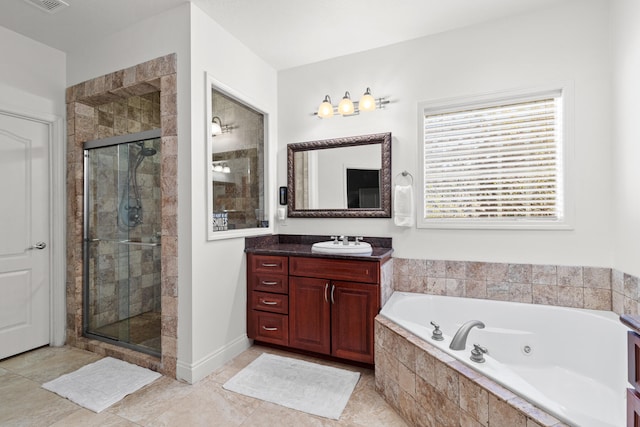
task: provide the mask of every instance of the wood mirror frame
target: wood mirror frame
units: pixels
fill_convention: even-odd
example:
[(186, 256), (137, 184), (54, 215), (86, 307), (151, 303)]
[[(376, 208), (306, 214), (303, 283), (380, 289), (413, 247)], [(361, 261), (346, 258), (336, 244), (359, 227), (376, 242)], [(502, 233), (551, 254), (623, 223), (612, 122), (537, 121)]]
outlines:
[[(287, 149), (287, 162), (288, 216), (293, 218), (297, 217), (316, 218), (391, 218), (391, 132), (376, 134), (348, 137), (288, 144)], [(297, 152), (319, 150), (373, 144), (381, 144), (380, 197), (380, 208), (321, 209), (296, 209), (295, 170), (294, 156)]]

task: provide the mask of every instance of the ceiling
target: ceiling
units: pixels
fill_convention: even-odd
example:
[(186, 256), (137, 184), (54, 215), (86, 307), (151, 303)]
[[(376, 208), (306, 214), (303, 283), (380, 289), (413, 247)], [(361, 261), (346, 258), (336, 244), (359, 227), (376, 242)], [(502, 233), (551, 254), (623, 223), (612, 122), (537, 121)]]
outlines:
[[(367, 50), (486, 21), (525, 13), (557, 4), (564, 0), (314, 0), (191, 0), (229, 32), (276, 69), (280, 70)], [(187, 0), (64, 0), (71, 5), (51, 15), (21, 0), (2, 0), (0, 6), (0, 25), (65, 52), (72, 52), (84, 43), (107, 36), (133, 25), (139, 21), (177, 6)]]

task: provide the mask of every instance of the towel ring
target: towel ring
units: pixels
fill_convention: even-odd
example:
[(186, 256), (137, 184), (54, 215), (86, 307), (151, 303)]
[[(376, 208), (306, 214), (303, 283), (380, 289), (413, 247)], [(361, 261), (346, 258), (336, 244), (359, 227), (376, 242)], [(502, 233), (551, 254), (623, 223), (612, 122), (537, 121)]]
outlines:
[(413, 185), (413, 176), (406, 170), (400, 173), (401, 174), (396, 175), (395, 179), (396, 183), (403, 180), (407, 182), (409, 185)]

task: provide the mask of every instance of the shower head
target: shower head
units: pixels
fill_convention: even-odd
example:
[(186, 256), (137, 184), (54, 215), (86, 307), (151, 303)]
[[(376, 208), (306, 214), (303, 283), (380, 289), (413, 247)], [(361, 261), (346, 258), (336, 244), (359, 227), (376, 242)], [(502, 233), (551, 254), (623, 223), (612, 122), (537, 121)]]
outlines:
[(149, 147), (141, 147), (140, 153), (138, 153), (142, 156), (147, 157), (155, 155), (157, 153), (156, 149)]

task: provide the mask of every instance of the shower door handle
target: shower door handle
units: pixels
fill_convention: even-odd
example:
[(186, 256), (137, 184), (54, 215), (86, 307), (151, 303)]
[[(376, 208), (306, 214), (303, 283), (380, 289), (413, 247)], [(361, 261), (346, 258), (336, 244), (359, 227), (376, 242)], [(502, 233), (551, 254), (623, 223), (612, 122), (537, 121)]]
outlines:
[(37, 243), (29, 248), (27, 249), (37, 249), (41, 250), (46, 248), (46, 246), (47, 246), (45, 242), (37, 242)]

